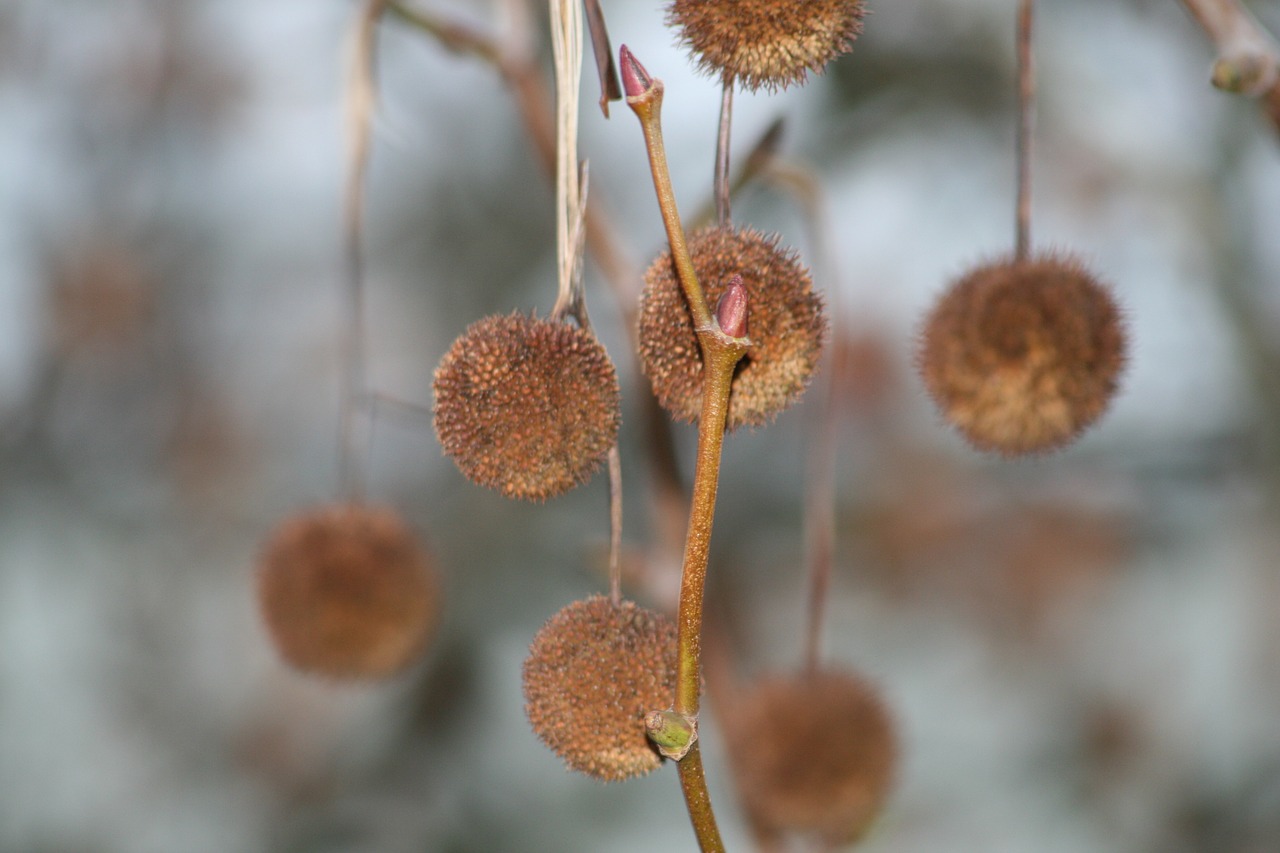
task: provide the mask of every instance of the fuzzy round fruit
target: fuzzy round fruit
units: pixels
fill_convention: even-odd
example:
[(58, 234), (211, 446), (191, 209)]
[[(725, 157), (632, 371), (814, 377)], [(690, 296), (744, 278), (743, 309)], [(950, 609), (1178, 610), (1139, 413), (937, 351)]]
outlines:
[(1006, 260), (974, 268), (948, 289), (924, 323), (917, 363), (926, 386), (945, 417), (977, 448), (1012, 455), (1048, 451), (1069, 443), (1105, 411), (1116, 391), (1126, 359), (1127, 337), (1121, 314), (1107, 288), (1072, 257), (1047, 254), (1024, 261)]
[(563, 323), (516, 314), (488, 316), (471, 325), (454, 343), (435, 372), (435, 427), (444, 451), (472, 482), (499, 490), (508, 497), (538, 500), (556, 496), (585, 481), (599, 466), (616, 442), (620, 423), (620, 388), (614, 367), (599, 340), (583, 329)]
[(523, 667), (523, 684), (527, 716), (538, 739), (563, 759), (568, 767), (602, 781), (618, 781), (647, 773), (659, 766), (662, 758), (648, 739), (644, 719), (648, 712), (670, 706), (674, 693), (676, 666), (676, 627), (668, 618), (626, 601), (616, 606), (607, 597), (595, 596), (570, 604), (553, 616), (535, 637)]
[[(808, 271), (800, 265), (793, 251), (779, 247), (777, 236), (765, 236), (753, 230), (716, 226), (696, 232), (687, 241), (692, 262), (709, 304), (714, 306), (733, 276), (740, 275), (749, 297), (748, 332), (752, 345), (736, 369), (730, 392), (727, 429), (765, 424), (798, 398), (808, 384), (820, 356), (827, 328), (820, 297), (814, 292)], [(646, 272), (639, 317), (639, 347), (643, 369), (660, 404), (678, 420), (691, 423), (700, 416), (702, 392), (702, 355), (690, 314), (669, 250), (657, 258)]]
[(310, 510), (280, 523), (268, 539), (259, 559), (257, 589), (262, 615), (276, 647), (286, 662), (301, 670), (337, 678), (374, 679), (390, 675), (414, 661), (423, 650), (436, 625), (441, 593), (427, 554), (395, 511), (347, 504), (337, 505)]
[(859, 677), (841, 672), (823, 671), (807, 674), (769, 676), (756, 683), (733, 711), (728, 739), (738, 785), (746, 807), (755, 822), (766, 830), (817, 833), (832, 844), (847, 844), (861, 837), (883, 808), (892, 787), (897, 759), (897, 739), (892, 719), (873, 689)]
[(676, 0), (668, 6), (667, 23), (678, 31), (680, 40), (695, 56), (701, 69), (714, 75), (735, 77), (748, 90), (783, 88), (804, 82), (809, 71), (821, 72), (828, 61), (850, 50), (851, 42), (861, 33), (864, 8), (860, 0)]

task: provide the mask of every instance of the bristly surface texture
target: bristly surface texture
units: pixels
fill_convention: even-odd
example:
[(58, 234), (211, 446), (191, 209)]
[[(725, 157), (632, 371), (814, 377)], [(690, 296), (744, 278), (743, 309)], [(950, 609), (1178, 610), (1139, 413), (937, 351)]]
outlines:
[(617, 439), (620, 422), (620, 390), (614, 366), (597, 338), (576, 326), (515, 314), (485, 317), (472, 325), (457, 339), (436, 370), (434, 422), (443, 450), (473, 482), (499, 490), (508, 497), (541, 500), (560, 494), (583, 482), (598, 468)]
[(1073, 257), (1048, 255), (1021, 262), (1009, 260), (978, 267), (964, 276), (943, 295), (923, 327), (917, 363), (927, 388), (945, 417), (977, 448), (1012, 455), (1052, 450), (1070, 442), (1103, 414), (1113, 397), (1126, 362), (1127, 336), (1122, 317), (1109, 291)]
[[(814, 292), (808, 271), (800, 265), (793, 251), (779, 247), (778, 238), (747, 229), (716, 226), (693, 233), (688, 242), (694, 268), (710, 305), (715, 305), (734, 274), (740, 275), (748, 296), (748, 336), (752, 345), (738, 367), (731, 387), (727, 429), (765, 424), (797, 399), (806, 388), (820, 356), (827, 328), (820, 297)], [(660, 404), (678, 420), (691, 423), (700, 416), (702, 392), (702, 355), (691, 317), (669, 251), (657, 257), (646, 273), (639, 318), (639, 346), (643, 369)]]
[(540, 741), (563, 759), (568, 767), (603, 781), (618, 781), (650, 772), (661, 764), (661, 757), (648, 739), (643, 717), (649, 712), (670, 707), (674, 694), (676, 666), (676, 627), (670, 619), (626, 601), (617, 607), (607, 597), (597, 596), (565, 606), (537, 633), (523, 667), (523, 682), (527, 716)]
[(784, 88), (792, 84), (803, 84), (809, 71), (820, 72), (831, 59), (850, 50), (852, 41), (861, 33), (864, 8), (861, 0), (675, 0), (668, 6), (667, 23), (678, 31), (681, 42), (696, 56), (700, 69), (716, 77), (732, 76), (748, 90)]
[(435, 628), (441, 598), (437, 578), (425, 551), (397, 513), (389, 509), (339, 504), (312, 510), (282, 522), (269, 538), (260, 557), (257, 588), (262, 615), (280, 655), (297, 669), (338, 678), (381, 678), (404, 668), (419, 656)]
[(777, 675), (760, 680), (732, 712), (729, 741), (736, 778), (745, 806), (758, 826), (773, 833), (791, 831), (818, 834), (831, 845), (843, 845), (860, 839), (883, 808), (893, 784), (898, 752), (894, 723), (874, 690), (857, 676), (828, 670), (811, 674)]

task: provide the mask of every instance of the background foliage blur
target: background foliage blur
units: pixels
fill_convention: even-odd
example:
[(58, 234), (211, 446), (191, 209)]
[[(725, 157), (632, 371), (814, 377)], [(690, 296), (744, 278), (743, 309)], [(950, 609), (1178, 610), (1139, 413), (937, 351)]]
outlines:
[[(566, 774), (523, 722), (518, 669), (533, 633), (556, 608), (605, 586), (595, 567), (607, 532), (604, 477), (543, 507), (512, 503), (467, 483), (441, 455), (427, 421), (390, 410), (378, 419), (371, 450), (372, 496), (399, 508), (431, 544), (449, 588), (444, 627), (422, 667), (382, 687), (349, 689), (289, 673), (270, 650), (251, 597), (257, 543), (280, 516), (334, 495), (339, 341), (342, 47), (355, 12), (351, 2), (211, 0), (8, 0), (0, 5), (0, 849), (18, 851), (601, 851), (691, 849), (693, 842), (671, 769), (616, 787)], [(780, 95), (737, 96), (736, 150), (784, 116), (783, 159), (815, 169), (824, 190), (834, 259), (814, 270), (832, 299), (843, 354), (838, 563), (826, 641), (827, 659), (871, 676), (896, 712), (904, 747), (899, 788), (867, 851), (1260, 851), (1280, 848), (1280, 142), (1251, 105), (1208, 88), (1209, 45), (1173, 0), (1083, 0), (1041, 4), (1034, 243), (1075, 249), (1116, 286), (1134, 334), (1133, 360), (1114, 410), (1070, 451), (1014, 464), (972, 453), (938, 420), (910, 368), (916, 323), (949, 278), (1012, 241), (1012, 1), (903, 0), (871, 4), (865, 35), (824, 77)], [(550, 308), (554, 298), (552, 198), (509, 97), (492, 70), (392, 21), (382, 28), (381, 118), (369, 189), (371, 375), (376, 390), (429, 405), (432, 369), (455, 335), (483, 313)], [(743, 674), (796, 665), (803, 635), (805, 442), (814, 408), (800, 405), (767, 429), (730, 439), (712, 559), (713, 593), (729, 616)], [(667, 83), (665, 118), (677, 195), (688, 213), (709, 198), (718, 87), (692, 73), (653, 0), (606, 1), (611, 33)], [(604, 122), (588, 87), (582, 121), (593, 199), (609, 209), (637, 266), (663, 247), (636, 121), (620, 107)], [(612, 295), (588, 272), (592, 318), (624, 375), (627, 541), (638, 550), (650, 536), (640, 394)], [(735, 220), (777, 231), (815, 264), (813, 239), (786, 194), (757, 184), (738, 199)], [(430, 7), (494, 33), (521, 26), (512, 4), (431, 0)], [(713, 729), (709, 773), (733, 850), (747, 847)], [(1280, 32), (1280, 3), (1258, 1), (1256, 15)], [(530, 26), (544, 29), (545, 4), (528, 4)], [(693, 433), (676, 430), (686, 466)]]

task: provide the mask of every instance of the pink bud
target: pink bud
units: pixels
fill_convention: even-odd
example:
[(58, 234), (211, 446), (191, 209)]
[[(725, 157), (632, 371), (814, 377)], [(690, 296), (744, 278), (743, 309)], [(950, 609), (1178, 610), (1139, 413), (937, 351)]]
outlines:
[(620, 48), (620, 57), (621, 75), (626, 96), (632, 98), (645, 94), (653, 85), (652, 78), (627, 47), (623, 44)]
[(741, 338), (747, 336), (749, 307), (747, 289), (743, 283), (741, 275), (735, 274), (730, 280), (724, 292), (719, 299), (716, 310), (717, 320), (723, 333), (732, 337)]

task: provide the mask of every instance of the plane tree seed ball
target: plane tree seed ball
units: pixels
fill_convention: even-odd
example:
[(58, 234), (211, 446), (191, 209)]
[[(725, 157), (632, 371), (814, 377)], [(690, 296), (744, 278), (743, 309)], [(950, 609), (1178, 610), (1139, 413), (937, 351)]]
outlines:
[(732, 714), (729, 729), (729, 744), (737, 782), (747, 810), (758, 824), (769, 831), (815, 833), (831, 844), (843, 845), (860, 839), (882, 810), (893, 785), (898, 752), (894, 723), (875, 691), (860, 678), (843, 672), (821, 671), (809, 674), (777, 675), (762, 679), (751, 687)]
[(850, 50), (851, 42), (862, 32), (863, 3), (858, 0), (676, 0), (668, 6), (667, 23), (678, 31), (681, 43), (689, 48), (702, 70), (716, 77), (731, 76), (749, 90), (784, 88), (791, 84), (803, 84), (809, 71), (820, 73), (829, 61)]
[(644, 719), (648, 712), (669, 707), (674, 694), (676, 667), (676, 627), (670, 619), (628, 601), (616, 606), (608, 597), (596, 596), (570, 604), (553, 616), (535, 637), (523, 667), (523, 686), (528, 720), (539, 739), (572, 769), (603, 781), (618, 781), (647, 773), (659, 767), (662, 758), (647, 737)]
[(925, 386), (943, 414), (975, 448), (1011, 455), (1049, 451), (1069, 443), (1103, 414), (1115, 394), (1127, 357), (1127, 336), (1122, 316), (1107, 288), (1072, 257), (1048, 255), (1024, 261), (1006, 260), (972, 269), (945, 292), (924, 323), (917, 361)]
[[(737, 368), (731, 387), (727, 429), (762, 425), (797, 400), (807, 386), (819, 360), (827, 328), (820, 297), (814, 292), (810, 275), (791, 250), (779, 247), (777, 236), (766, 236), (748, 228), (713, 227), (693, 233), (688, 242), (692, 262), (709, 304), (714, 306), (735, 276), (740, 276), (750, 303), (748, 329), (751, 346)], [(700, 416), (702, 391), (702, 356), (690, 313), (669, 250), (657, 258), (646, 272), (639, 315), (639, 345), (642, 367), (660, 404), (678, 421), (693, 422)]]
[(587, 331), (567, 324), (515, 314), (485, 317), (470, 326), (454, 343), (434, 373), (434, 424), (444, 451), (472, 482), (498, 490), (508, 497), (538, 500), (556, 496), (585, 481), (598, 468), (617, 439), (620, 422), (620, 389), (614, 366), (599, 341)]
[(399, 516), (391, 509), (340, 505), (311, 510), (284, 521), (270, 535), (259, 559), (257, 589), (262, 616), (281, 657), (299, 670), (344, 679), (375, 679), (393, 674), (413, 662), (424, 649), (436, 626), (441, 596), (438, 581), (427, 554)]

